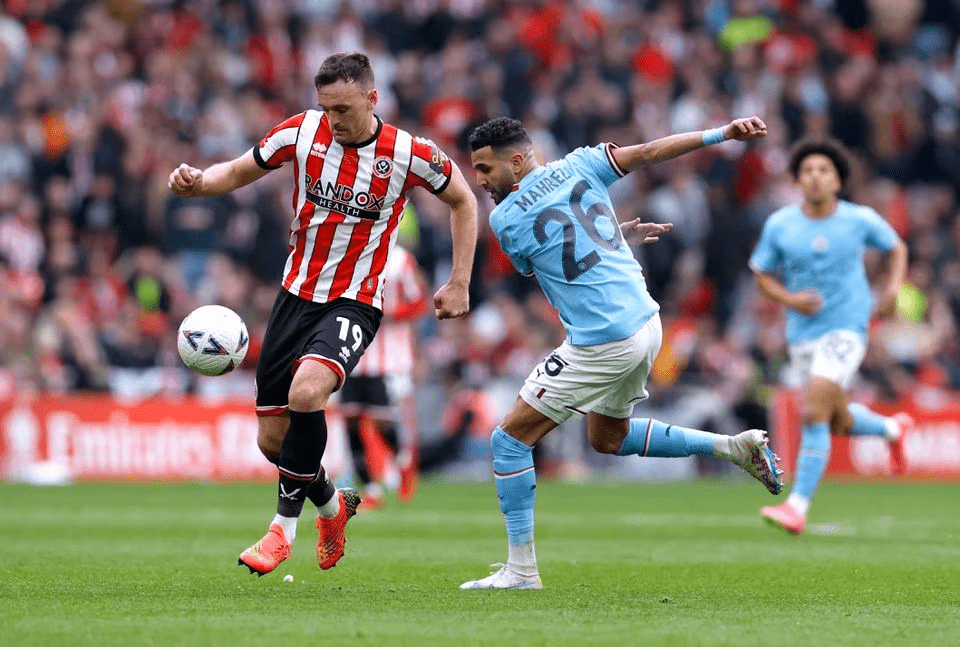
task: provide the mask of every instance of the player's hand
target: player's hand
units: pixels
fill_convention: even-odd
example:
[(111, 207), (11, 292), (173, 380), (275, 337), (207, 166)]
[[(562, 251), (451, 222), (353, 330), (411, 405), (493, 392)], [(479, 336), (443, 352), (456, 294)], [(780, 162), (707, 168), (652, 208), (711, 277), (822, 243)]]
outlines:
[(876, 312), (876, 316), (880, 318), (887, 318), (891, 317), (896, 313), (897, 307), (897, 301), (898, 291), (885, 290), (880, 296), (877, 302)]
[(203, 180), (203, 171), (181, 162), (180, 166), (171, 173), (168, 179), (168, 187), (175, 193), (184, 197), (193, 197), (201, 195)]
[(802, 314), (809, 316), (817, 313), (821, 310), (823, 303), (823, 298), (819, 292), (815, 290), (802, 290), (792, 294), (791, 301), (788, 306)]
[(435, 314), (438, 319), (458, 318), (466, 315), (469, 311), (469, 286), (466, 284), (448, 282), (437, 291), (434, 296)]
[(673, 223), (660, 223), (644, 222), (637, 218), (621, 225), (621, 230), (628, 243), (635, 244), (647, 244), (659, 241), (659, 236), (669, 232), (673, 227)]
[(757, 116), (752, 117), (736, 119), (724, 127), (724, 135), (725, 139), (750, 140), (766, 136), (767, 132), (765, 123)]

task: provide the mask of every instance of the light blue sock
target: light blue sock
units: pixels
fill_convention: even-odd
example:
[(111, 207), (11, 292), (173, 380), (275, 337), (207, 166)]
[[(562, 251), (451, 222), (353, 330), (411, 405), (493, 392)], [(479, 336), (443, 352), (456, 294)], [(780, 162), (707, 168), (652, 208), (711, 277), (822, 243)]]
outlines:
[(872, 411), (863, 405), (858, 403), (850, 403), (847, 408), (853, 418), (853, 425), (850, 431), (850, 435), (865, 436), (886, 436), (887, 432), (887, 418), (877, 413)]
[(533, 541), (534, 513), (536, 479), (531, 447), (510, 436), (498, 427), (492, 434), (491, 445), (493, 452), (493, 465), (496, 487), (501, 510), (504, 515), (509, 544), (514, 545)]
[(830, 456), (831, 442), (828, 423), (807, 424), (803, 426), (800, 451), (797, 463), (796, 474), (792, 492), (810, 500), (823, 476)]
[(716, 435), (708, 432), (667, 424), (658, 420), (646, 418), (630, 419), (629, 430), (617, 453), (621, 456), (634, 454), (653, 457), (681, 457), (697, 454), (714, 456)]

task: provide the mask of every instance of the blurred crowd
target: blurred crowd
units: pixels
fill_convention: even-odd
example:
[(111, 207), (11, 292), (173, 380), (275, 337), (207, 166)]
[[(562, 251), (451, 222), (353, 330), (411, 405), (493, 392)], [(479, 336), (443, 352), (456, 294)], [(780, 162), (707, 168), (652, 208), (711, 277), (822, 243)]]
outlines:
[[(850, 147), (858, 164), (847, 197), (876, 208), (910, 244), (910, 274), (894, 321), (877, 322), (859, 387), (892, 398), (922, 386), (960, 390), (960, 0), (6, 0), (0, 17), (0, 394), (106, 391), (129, 396), (231, 389), (252, 395), (251, 373), (219, 381), (188, 375), (177, 359), (174, 334), (181, 318), (195, 306), (219, 302), (240, 312), (252, 334), (251, 367), (286, 256), (292, 176), (284, 169), (226, 197), (184, 200), (167, 191), (166, 177), (181, 161), (203, 167), (245, 152), (284, 117), (315, 105), (313, 74), (326, 54), (360, 50), (371, 56), (380, 92), (379, 116), (439, 143), (471, 177), (465, 135), (480, 121), (501, 114), (523, 119), (544, 161), (601, 141), (634, 143), (756, 114), (767, 123), (769, 136), (755, 143), (728, 142), (634, 174), (613, 186), (620, 218), (674, 222), (676, 229), (658, 243), (635, 249), (664, 317), (666, 343), (653, 373), (651, 406), (668, 406), (691, 394), (711, 394), (700, 426), (765, 426), (770, 389), (786, 377), (783, 311), (757, 295), (746, 262), (766, 215), (798, 197), (786, 168), (788, 147), (803, 136), (832, 135)], [(516, 276), (484, 225), (492, 202), (479, 190), (482, 223), (469, 318), (452, 321), (422, 320), (417, 382), (444, 406), (458, 409), (420, 424), (438, 430), (448, 418), (462, 433), (489, 434), (490, 409), (509, 402), (534, 363), (563, 339), (562, 327), (533, 280)], [(447, 212), (438, 202), (415, 192), (400, 234), (435, 287), (445, 280), (450, 253)], [(867, 258), (872, 276), (884, 271), (880, 258)], [(476, 410), (465, 429), (458, 411)]]

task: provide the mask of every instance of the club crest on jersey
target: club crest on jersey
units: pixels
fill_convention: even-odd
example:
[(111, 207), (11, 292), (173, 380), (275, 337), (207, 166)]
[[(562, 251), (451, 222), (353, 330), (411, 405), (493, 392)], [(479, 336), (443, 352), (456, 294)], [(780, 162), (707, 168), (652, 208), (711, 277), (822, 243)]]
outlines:
[(373, 174), (377, 177), (383, 179), (387, 178), (393, 171), (394, 164), (391, 158), (385, 156), (381, 156), (376, 158), (373, 164)]
[(822, 253), (827, 251), (829, 247), (829, 242), (826, 237), (820, 235), (816, 235), (812, 240), (812, 247), (815, 252)]

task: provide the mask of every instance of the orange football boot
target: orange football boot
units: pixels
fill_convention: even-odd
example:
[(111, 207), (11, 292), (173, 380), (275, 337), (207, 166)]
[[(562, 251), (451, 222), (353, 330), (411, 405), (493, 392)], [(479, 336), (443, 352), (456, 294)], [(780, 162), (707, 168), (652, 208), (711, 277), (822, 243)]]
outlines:
[(318, 515), (316, 522), (316, 528), (320, 531), (316, 550), (318, 564), (322, 570), (326, 570), (335, 566), (344, 553), (346, 540), (345, 535), (345, 527), (349, 519), (354, 516), (361, 501), (359, 493), (353, 488), (347, 487), (338, 490), (337, 495), (340, 499), (340, 508), (338, 513), (335, 517), (328, 519)]
[(250, 570), (251, 574), (256, 573), (261, 576), (272, 571), (281, 563), (289, 557), (291, 548), (280, 525), (271, 523), (267, 534), (259, 541), (241, 553), (238, 560), (238, 565), (246, 565)]

